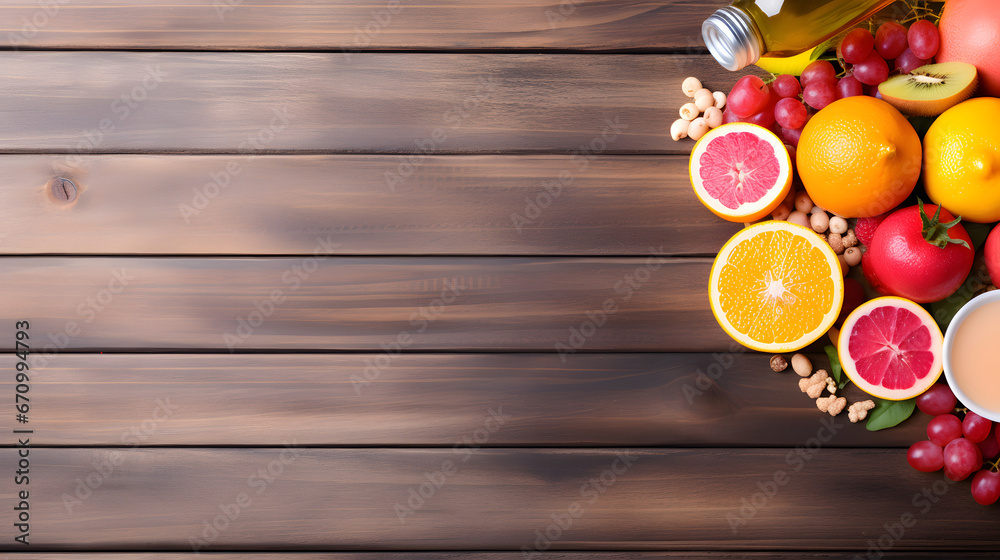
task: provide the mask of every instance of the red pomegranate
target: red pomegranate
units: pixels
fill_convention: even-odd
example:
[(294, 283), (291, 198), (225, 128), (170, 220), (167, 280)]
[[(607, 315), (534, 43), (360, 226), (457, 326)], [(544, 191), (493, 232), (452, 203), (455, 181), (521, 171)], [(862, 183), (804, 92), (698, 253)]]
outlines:
[(970, 236), (955, 217), (945, 209), (932, 205), (920, 205), (900, 209), (892, 213), (880, 224), (868, 249), (863, 258), (863, 271), (873, 287), (886, 294), (903, 297), (918, 303), (927, 303), (942, 300), (955, 292), (970, 274), (974, 259)]

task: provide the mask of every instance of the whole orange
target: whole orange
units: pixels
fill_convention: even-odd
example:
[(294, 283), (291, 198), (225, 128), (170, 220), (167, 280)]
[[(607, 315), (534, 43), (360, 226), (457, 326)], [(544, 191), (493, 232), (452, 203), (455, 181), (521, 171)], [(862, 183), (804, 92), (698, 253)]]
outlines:
[(939, 28), (941, 38), (940, 47), (936, 58), (937, 62), (959, 61), (974, 64), (977, 68), (980, 82), (978, 91), (979, 95), (1000, 96), (1000, 27), (1000, 3), (996, 0), (948, 0), (944, 6)]
[(922, 147), (919, 137), (904, 116), (888, 103), (872, 97), (856, 96), (835, 101), (817, 113), (804, 127), (797, 150), (797, 168), (804, 187), (815, 204), (842, 217), (875, 217), (897, 206), (911, 194), (921, 173)]

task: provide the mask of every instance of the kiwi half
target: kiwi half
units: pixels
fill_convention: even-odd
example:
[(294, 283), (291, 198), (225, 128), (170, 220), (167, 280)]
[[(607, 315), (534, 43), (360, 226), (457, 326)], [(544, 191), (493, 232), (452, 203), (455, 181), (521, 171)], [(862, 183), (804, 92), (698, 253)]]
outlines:
[(975, 65), (962, 62), (947, 62), (922, 66), (908, 73), (892, 77), (878, 86), (878, 90), (882, 98), (905, 114), (915, 116), (934, 116), (939, 115), (951, 107), (971, 97), (978, 83), (977, 72)]

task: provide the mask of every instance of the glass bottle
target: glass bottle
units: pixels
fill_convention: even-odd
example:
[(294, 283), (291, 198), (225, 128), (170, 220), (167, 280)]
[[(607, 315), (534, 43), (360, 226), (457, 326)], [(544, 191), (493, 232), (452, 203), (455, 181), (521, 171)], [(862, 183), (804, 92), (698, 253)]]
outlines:
[(711, 53), (721, 65), (729, 70), (734, 71), (755, 63), (762, 56), (785, 57), (795, 55), (817, 46), (833, 36), (865, 19), (895, 0), (736, 0), (732, 5), (718, 10), (703, 23), (702, 30), (704, 40)]

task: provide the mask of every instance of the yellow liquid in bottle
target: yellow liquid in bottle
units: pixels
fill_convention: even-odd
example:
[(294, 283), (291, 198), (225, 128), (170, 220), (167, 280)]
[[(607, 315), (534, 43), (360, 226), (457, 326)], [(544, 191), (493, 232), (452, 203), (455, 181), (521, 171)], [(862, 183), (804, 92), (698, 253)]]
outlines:
[(801, 53), (818, 45), (845, 29), (867, 18), (880, 9), (890, 4), (895, 0), (737, 0), (732, 5), (745, 11), (755, 22), (765, 44), (765, 55), (769, 57), (786, 57)]
[(984, 304), (967, 315), (956, 330), (950, 354), (950, 363), (949, 372), (961, 391), (981, 409), (1000, 413), (1000, 346), (997, 341), (1000, 336), (1000, 300)]

